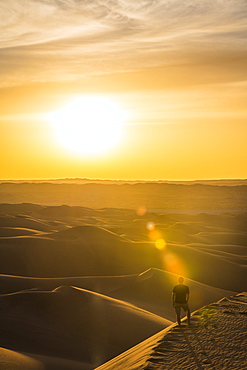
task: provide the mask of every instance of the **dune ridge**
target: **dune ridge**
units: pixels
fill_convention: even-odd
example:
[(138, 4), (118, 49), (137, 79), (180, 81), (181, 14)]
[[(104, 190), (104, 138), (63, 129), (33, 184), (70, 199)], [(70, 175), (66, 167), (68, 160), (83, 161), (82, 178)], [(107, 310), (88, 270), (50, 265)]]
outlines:
[(153, 370), (157, 369), (172, 370), (176, 369), (179, 370), (187, 369), (196, 370), (200, 368), (220, 370), (225, 369), (243, 370), (247, 364), (246, 350), (247, 342), (246, 329), (247, 331), (247, 323), (246, 319), (247, 311), (247, 292), (233, 296), (227, 297), (193, 312), (191, 319), (191, 325), (187, 325), (184, 319), (181, 328), (176, 325), (171, 326), (108, 362), (96, 368), (95, 370), (121, 370), (124, 368), (130, 370)]

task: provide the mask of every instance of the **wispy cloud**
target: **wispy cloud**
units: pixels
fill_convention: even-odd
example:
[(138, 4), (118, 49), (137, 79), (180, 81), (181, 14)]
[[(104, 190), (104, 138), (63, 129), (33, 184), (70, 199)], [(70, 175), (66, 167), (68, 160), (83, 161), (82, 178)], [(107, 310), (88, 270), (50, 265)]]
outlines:
[(177, 0), (141, 0), (137, 1), (125, 0), (79, 0), (0, 0), (1, 25), (0, 30), (0, 49), (1, 57), (0, 61), (1, 79), (4, 84), (18, 82), (73, 79), (88, 74), (109, 73), (113, 71), (122, 71), (153, 66), (190, 64), (198, 64), (208, 62), (212, 65), (219, 63), (219, 60), (232, 57), (239, 59), (241, 67), (247, 51), (246, 37), (247, 33), (247, 2), (243, 0), (227, 0), (223, 2), (219, 0), (189, 0), (185, 1)]

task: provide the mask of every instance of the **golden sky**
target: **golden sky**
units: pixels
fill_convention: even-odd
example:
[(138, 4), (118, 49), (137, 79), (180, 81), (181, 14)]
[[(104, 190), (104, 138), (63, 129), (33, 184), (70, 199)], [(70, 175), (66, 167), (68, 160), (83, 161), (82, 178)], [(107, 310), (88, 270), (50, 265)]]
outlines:
[[(79, 177), (117, 179), (185, 179), (247, 178), (247, 80), (246, 76), (247, 66), (247, 0), (138, 0), (91, 0), (0, 0), (0, 117), (1, 179), (33, 179)], [(83, 125), (93, 126), (94, 141), (87, 140), (92, 147), (97, 145), (96, 134), (107, 130), (104, 126), (109, 119), (97, 99), (115, 104), (123, 114), (120, 137), (115, 144), (93, 154), (71, 150), (59, 141), (54, 131), (54, 123), (47, 118), (51, 112), (59, 112), (62, 118), (66, 109), (76, 101), (84, 102), (93, 99), (92, 117), (98, 113), (96, 126), (88, 113), (70, 110), (64, 140), (71, 141), (70, 136), (76, 136), (77, 144), (87, 145), (79, 135), (84, 135), (82, 130), (73, 132), (79, 115)], [(100, 133), (102, 141), (107, 140)]]

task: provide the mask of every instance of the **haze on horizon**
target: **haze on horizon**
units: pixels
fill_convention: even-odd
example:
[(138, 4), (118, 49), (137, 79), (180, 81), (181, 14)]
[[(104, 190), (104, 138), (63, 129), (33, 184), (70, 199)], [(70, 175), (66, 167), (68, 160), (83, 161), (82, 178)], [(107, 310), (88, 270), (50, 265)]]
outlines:
[[(247, 178), (246, 168), (247, 158), (246, 142), (247, 132), (247, 88), (246, 72), (247, 58), (247, 4), (245, 0), (170, 1), (166, 0), (115, 1), (37, 0), (11, 0), (7, 2), (0, 0), (1, 27), (0, 31), (0, 111), (1, 179), (83, 178), (124, 179), (167, 179), (171, 180)], [(103, 151), (97, 153), (97, 141), (94, 132), (100, 131), (102, 122), (107, 122), (107, 112), (88, 135), (95, 148), (94, 153), (69, 150), (73, 146), (73, 141), (61, 145), (54, 132), (54, 124), (46, 118), (50, 112), (61, 112), (78, 99), (106, 99), (119, 108), (118, 118), (121, 123), (121, 135), (116, 142), (104, 138), (107, 142)], [(65, 141), (70, 137), (78, 142), (85, 131), (77, 128), (71, 129), (78, 114), (70, 111), (66, 129), (62, 134)], [(89, 113), (81, 118), (88, 127), (95, 124)], [(104, 111), (100, 102), (94, 111)]]

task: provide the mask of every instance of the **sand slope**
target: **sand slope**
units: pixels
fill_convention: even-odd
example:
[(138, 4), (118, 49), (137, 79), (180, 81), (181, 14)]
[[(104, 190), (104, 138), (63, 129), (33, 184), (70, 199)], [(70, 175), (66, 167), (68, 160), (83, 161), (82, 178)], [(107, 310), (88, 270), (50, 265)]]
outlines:
[(225, 298), (213, 304), (204, 307), (193, 313), (190, 326), (186, 325), (185, 320), (180, 328), (174, 325), (150, 338), (105, 364), (97, 368), (97, 370), (120, 370), (124, 369), (133, 370), (153, 370), (157, 369), (162, 370), (194, 370), (201, 369), (228, 370), (232, 369), (237, 370), (242, 370), (246, 368), (247, 362), (247, 357), (246, 353), (247, 345), (247, 323), (246, 319), (247, 311), (247, 293), (243, 293), (227, 298)]
[[(137, 306), (173, 321), (175, 320), (174, 310), (171, 303), (171, 293), (173, 286), (177, 284), (178, 275), (161, 270), (155, 269), (150, 269), (138, 275), (135, 280), (128, 284), (126, 284), (107, 294), (109, 295), (137, 305)], [(232, 294), (234, 293), (228, 290), (224, 290), (209, 286), (190, 279), (186, 279), (186, 284), (188, 284), (190, 288), (190, 293), (192, 298), (190, 304), (192, 310), (198, 309), (202, 306), (218, 299), (226, 295)]]
[[(0, 275), (0, 290), (3, 294), (27, 290), (38, 291), (46, 290), (48, 292), (55, 289), (59, 286), (75, 286), (87, 290), (105, 295), (112, 298), (127, 302), (152, 313), (160, 316), (169, 320), (174, 320), (174, 312), (171, 303), (171, 292), (174, 285), (177, 284), (177, 275), (162, 270), (154, 269), (149, 269), (140, 274), (116, 276), (100, 276), (80, 277), (58, 278), (33, 278), (4, 275)], [(197, 309), (203, 305), (207, 304), (226, 295), (232, 294), (233, 292), (216, 288), (188, 279), (186, 281), (190, 288), (192, 298), (191, 305), (192, 310)]]
[(13, 351), (4, 348), (0, 348), (0, 365), (2, 370), (25, 370), (44, 370), (44, 367), (40, 361), (36, 360), (29, 356)]
[(67, 286), (62, 286), (52, 291), (38, 291), (28, 290), (0, 296), (0, 305), (1, 315), (0, 319), (1, 331), (1, 346), (20, 352), (27, 352), (93, 363), (100, 363), (127, 349), (165, 327), (169, 326), (171, 322), (153, 314), (119, 300), (114, 299), (88, 290)]
[(81, 362), (68, 360), (49, 356), (44, 356), (35, 354), (23, 353), (18, 352), (9, 350), (5, 348), (0, 348), (0, 362), (1, 370), (87, 370), (91, 368), (89, 364)]

